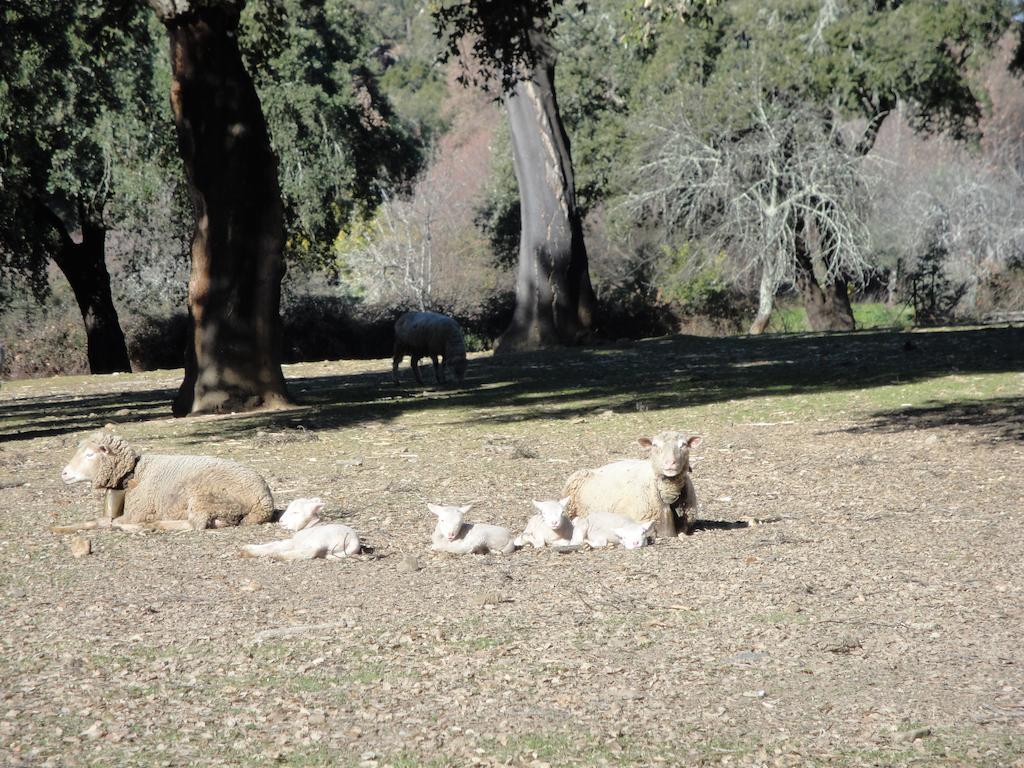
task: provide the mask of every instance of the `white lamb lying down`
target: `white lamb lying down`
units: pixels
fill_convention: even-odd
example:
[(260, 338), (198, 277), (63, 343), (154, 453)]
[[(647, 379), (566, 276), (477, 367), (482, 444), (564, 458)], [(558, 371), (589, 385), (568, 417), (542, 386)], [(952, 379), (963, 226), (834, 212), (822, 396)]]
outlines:
[(466, 523), (463, 518), (464, 514), (470, 510), (471, 506), (446, 506), (427, 504), (428, 508), (437, 516), (438, 520), (432, 536), (432, 549), (455, 554), (486, 554), (492, 552), (503, 554), (511, 554), (516, 548), (511, 532), (507, 528), (481, 523)]
[(620, 515), (608, 512), (593, 512), (589, 515), (575, 520), (571, 543), (577, 545), (585, 542), (594, 547), (603, 547), (609, 544), (619, 544), (628, 550), (647, 546), (654, 520), (639, 523)]
[(539, 511), (530, 518), (523, 533), (514, 540), (515, 547), (522, 547), (529, 544), (536, 548), (541, 548), (545, 546), (569, 545), (573, 534), (573, 524), (565, 514), (564, 509), (570, 498), (567, 497), (557, 501), (539, 501), (533, 500), (533, 504)]
[(248, 557), (268, 557), (276, 560), (289, 561), (321, 558), (336, 559), (360, 553), (361, 546), (358, 536), (352, 528), (342, 524), (324, 522), (319, 516), (325, 505), (320, 498), (301, 498), (291, 501), (278, 523), (287, 530), (297, 531), (292, 538), (261, 545), (249, 545), (242, 548), (242, 555)]

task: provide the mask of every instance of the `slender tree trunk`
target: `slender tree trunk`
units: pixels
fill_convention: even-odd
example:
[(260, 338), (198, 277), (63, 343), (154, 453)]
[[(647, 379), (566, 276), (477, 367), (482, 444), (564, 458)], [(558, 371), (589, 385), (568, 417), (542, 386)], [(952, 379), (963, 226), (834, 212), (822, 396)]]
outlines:
[(554, 86), (555, 55), (549, 43), (538, 34), (532, 41), (539, 58), (529, 78), (519, 82), (506, 100), (513, 148), (514, 165), (519, 189), (522, 227), (517, 277), (516, 305), (511, 325), (496, 342), (495, 353), (554, 346), (578, 344), (586, 340), (590, 333), (595, 300), (590, 280), (580, 214), (576, 205), (574, 180), (569, 141), (560, 118)]
[(242, 410), (285, 405), (288, 397), (281, 366), (280, 284), (283, 274), (283, 211), (276, 164), (262, 110), (251, 79), (244, 68), (236, 39), (241, 2), (195, 4), (150, 0), (169, 33), (172, 72), (171, 103), (197, 221), (192, 241), (188, 304), (192, 328), (186, 352), (185, 376), (174, 404), (175, 415)]
[(774, 305), (774, 300), (777, 284), (772, 278), (769, 270), (765, 269), (762, 273), (759, 290), (759, 300), (757, 312), (748, 332), (752, 335), (759, 335), (764, 332), (768, 324)]
[(37, 202), (41, 212), (56, 230), (60, 241), (60, 246), (53, 258), (71, 286), (83, 319), (87, 341), (87, 354), (90, 372), (96, 374), (132, 371), (125, 339), (111, 295), (110, 278), (105, 261), (105, 228), (81, 218), (82, 242), (77, 243), (71, 238), (63, 221), (45, 205)]
[(795, 239), (796, 247), (796, 283), (804, 304), (811, 329), (815, 331), (853, 331), (855, 326), (852, 309), (849, 299), (849, 284), (845, 278), (837, 277), (830, 283), (822, 285), (815, 274), (813, 259), (806, 240), (806, 234), (803, 225), (799, 225)]

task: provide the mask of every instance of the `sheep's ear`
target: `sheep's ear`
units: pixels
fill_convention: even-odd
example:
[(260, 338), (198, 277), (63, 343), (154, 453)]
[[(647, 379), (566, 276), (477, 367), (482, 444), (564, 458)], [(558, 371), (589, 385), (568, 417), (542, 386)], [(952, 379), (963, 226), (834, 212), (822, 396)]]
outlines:
[(690, 437), (687, 441), (688, 447), (695, 447), (702, 442), (702, 437), (698, 435), (695, 435)]
[(639, 445), (645, 448), (651, 448), (653, 444), (651, 438), (647, 437), (642, 437), (637, 440)]
[(459, 507), (458, 509), (461, 514), (465, 514), (465, 513), (469, 512), (472, 507), (472, 505), (465, 505), (467, 506)]
[(649, 531), (654, 524), (654, 523), (653, 519), (649, 521), (645, 521), (647, 522), (641, 524), (642, 529), (646, 532)]
[(570, 496), (566, 496), (558, 501), (558, 502), (563, 511), (568, 504), (571, 498)]
[(543, 511), (544, 507), (542, 503), (536, 500), (532, 500), (532, 503), (538, 510)]
[(444, 511), (444, 508), (440, 506), (434, 504), (428, 503), (427, 505), (429, 510), (434, 514), (438, 516), (442, 515)]
[(96, 450), (102, 453), (107, 454), (110, 452), (108, 446), (104, 444), (101, 444), (96, 447)]

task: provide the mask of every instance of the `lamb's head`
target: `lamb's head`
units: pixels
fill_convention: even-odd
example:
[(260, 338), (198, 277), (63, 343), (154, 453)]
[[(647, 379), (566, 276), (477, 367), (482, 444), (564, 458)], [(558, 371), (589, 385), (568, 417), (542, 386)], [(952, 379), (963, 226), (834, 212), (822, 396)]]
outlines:
[(638, 442), (641, 446), (650, 449), (650, 460), (656, 473), (669, 478), (681, 475), (690, 470), (689, 459), (689, 449), (699, 444), (702, 439), (698, 436), (687, 437), (684, 433), (676, 431), (663, 431), (650, 438), (646, 437), (639, 438)]
[(561, 525), (563, 520), (564, 510), (569, 501), (569, 496), (557, 501), (539, 501), (533, 500), (533, 504), (539, 511), (546, 525), (553, 529), (558, 529)]
[(440, 533), (450, 541), (457, 539), (464, 525), (464, 515), (471, 509), (471, 505), (463, 506), (447, 506), (428, 504), (427, 506), (438, 518), (435, 531)]
[(291, 501), (278, 522), (285, 530), (298, 531), (320, 521), (319, 514), (325, 507), (324, 501), (317, 497), (312, 498), (299, 498)]
[(119, 488), (127, 476), (133, 471), (138, 460), (138, 456), (124, 440), (117, 436), (107, 432), (97, 432), (82, 441), (72, 458), (61, 472), (62, 480), (67, 484), (90, 481), (94, 488)]
[(619, 539), (622, 546), (627, 549), (634, 549), (646, 546), (649, 542), (649, 532), (653, 522), (652, 520), (642, 524), (638, 523), (620, 527), (612, 530)]

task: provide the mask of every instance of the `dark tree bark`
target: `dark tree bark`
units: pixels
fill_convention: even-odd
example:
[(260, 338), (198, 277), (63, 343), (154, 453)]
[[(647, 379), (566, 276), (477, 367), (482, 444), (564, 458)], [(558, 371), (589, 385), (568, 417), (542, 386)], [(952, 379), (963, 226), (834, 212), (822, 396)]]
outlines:
[(111, 295), (110, 278), (105, 261), (105, 227), (89, 222), (81, 215), (82, 242), (76, 243), (69, 234), (63, 221), (43, 203), (37, 201), (38, 210), (54, 229), (59, 239), (59, 247), (52, 257), (70, 284), (82, 315), (87, 339), (87, 354), (90, 373), (97, 374), (132, 371), (125, 340)]
[(283, 274), (283, 210), (275, 158), (259, 99), (241, 58), (236, 39), (241, 2), (190, 4), (171, 0), (150, 0), (169, 33), (172, 72), (171, 99), (181, 153), (196, 214), (196, 225), (192, 241), (189, 310), (192, 327), (185, 358), (185, 376), (173, 406), (176, 415), (243, 410), (286, 405), (288, 397), (281, 366), (280, 284)]
[(538, 58), (528, 78), (518, 82), (506, 100), (513, 148), (514, 166), (519, 189), (522, 228), (517, 276), (516, 305), (512, 323), (495, 344), (495, 353), (581, 343), (589, 337), (595, 300), (590, 280), (580, 214), (577, 208), (569, 141), (560, 118), (554, 86), (555, 53), (546, 40), (536, 32), (530, 39)]
[(802, 298), (806, 311), (809, 325), (813, 331), (853, 331), (855, 326), (853, 313), (849, 298), (849, 283), (844, 277), (838, 276), (829, 283), (821, 284), (815, 273), (813, 256), (807, 241), (806, 229), (803, 224), (798, 224), (795, 240), (796, 250), (796, 284)]

